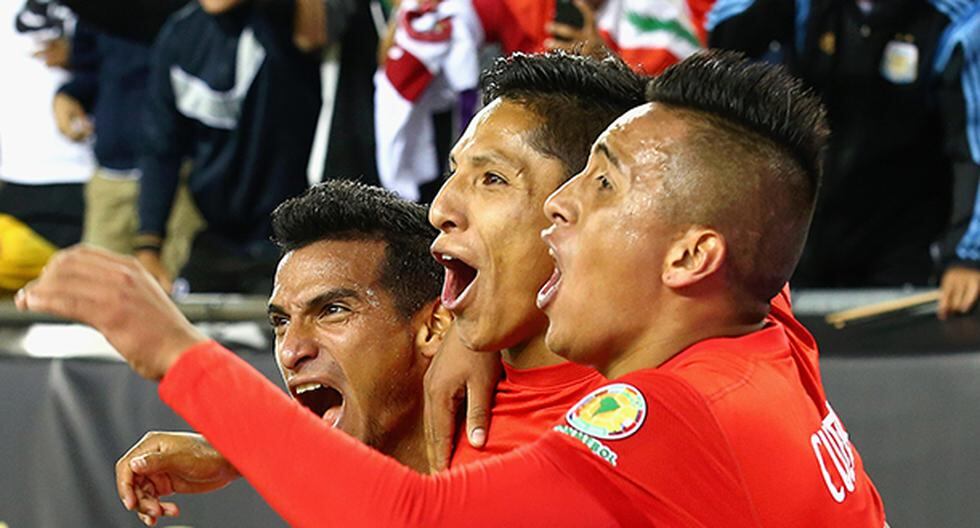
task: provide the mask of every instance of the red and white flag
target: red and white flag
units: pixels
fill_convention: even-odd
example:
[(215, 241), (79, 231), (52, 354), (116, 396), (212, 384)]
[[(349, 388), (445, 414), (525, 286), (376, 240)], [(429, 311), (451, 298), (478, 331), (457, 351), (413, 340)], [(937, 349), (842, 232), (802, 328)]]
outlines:
[(485, 39), (485, 33), (471, 0), (444, 0), (437, 2), (422, 0), (404, 0), (400, 6), (393, 44), (387, 52), (387, 60), (375, 75), (375, 127), (378, 170), (382, 185), (407, 199), (419, 200), (419, 186), (438, 178), (439, 164), (436, 153), (432, 115), (453, 108), (460, 92), (477, 87), (480, 72), (479, 51)]

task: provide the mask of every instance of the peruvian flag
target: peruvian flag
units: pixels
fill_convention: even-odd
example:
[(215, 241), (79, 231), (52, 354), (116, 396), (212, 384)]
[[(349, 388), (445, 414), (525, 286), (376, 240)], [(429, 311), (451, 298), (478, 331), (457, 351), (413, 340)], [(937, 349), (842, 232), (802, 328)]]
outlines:
[(419, 186), (438, 177), (439, 166), (436, 153), (432, 115), (455, 107), (460, 92), (477, 87), (480, 71), (479, 50), (484, 41), (484, 31), (471, 0), (443, 0), (439, 2), (420, 0), (404, 0), (397, 15), (397, 27), (384, 64), (375, 75), (375, 127), (379, 176), (383, 185), (407, 199), (419, 200)]

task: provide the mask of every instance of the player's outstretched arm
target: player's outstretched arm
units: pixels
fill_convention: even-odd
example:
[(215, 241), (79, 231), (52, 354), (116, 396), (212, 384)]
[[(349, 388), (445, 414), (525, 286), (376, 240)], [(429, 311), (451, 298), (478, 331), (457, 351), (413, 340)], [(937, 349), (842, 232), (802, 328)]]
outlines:
[(206, 493), (222, 488), (240, 476), (236, 469), (200, 435), (186, 432), (153, 432), (148, 433), (117, 461), (115, 468), (117, 491), (124, 506), (129, 510), (135, 510), (143, 521), (153, 525), (158, 517), (179, 515), (179, 509), (174, 502), (164, 502), (159, 499), (174, 494)]
[[(156, 381), (168, 374), (160, 389), (161, 397), (209, 440), (290, 524), (297, 526), (321, 526), (326, 513), (337, 526), (532, 525), (547, 521), (565, 522), (567, 526), (608, 526), (614, 524), (605, 508), (570, 475), (568, 460), (559, 464), (543, 453), (531, 453), (516, 461), (475, 464), (462, 473), (451, 472), (425, 478), (323, 423), (235, 355), (208, 340), (189, 323), (149, 273), (134, 259), (82, 245), (55, 254), (39, 278), (17, 293), (18, 309), (42, 312), (82, 322), (101, 332), (139, 375)], [(149, 487), (142, 498), (162, 495)]]
[(216, 447), (290, 525), (316, 527), (328, 518), (332, 524), (349, 528), (375, 526), (514, 526), (521, 525), (614, 526), (622, 512), (611, 513), (599, 497), (608, 490), (608, 474), (601, 471), (602, 460), (558, 437), (547, 444), (536, 444), (490, 460), (431, 476), (420, 475), (330, 426), (290, 398), (240, 358), (212, 342), (196, 346), (181, 357), (160, 385), (160, 397)]

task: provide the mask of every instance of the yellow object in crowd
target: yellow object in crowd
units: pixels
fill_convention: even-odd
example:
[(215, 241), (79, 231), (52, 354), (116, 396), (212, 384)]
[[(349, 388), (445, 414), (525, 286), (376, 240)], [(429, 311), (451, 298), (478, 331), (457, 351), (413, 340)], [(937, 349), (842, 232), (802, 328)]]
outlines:
[(14, 291), (20, 288), (38, 276), (46, 263), (54, 254), (58, 248), (23, 223), (8, 214), (0, 214), (0, 290)]

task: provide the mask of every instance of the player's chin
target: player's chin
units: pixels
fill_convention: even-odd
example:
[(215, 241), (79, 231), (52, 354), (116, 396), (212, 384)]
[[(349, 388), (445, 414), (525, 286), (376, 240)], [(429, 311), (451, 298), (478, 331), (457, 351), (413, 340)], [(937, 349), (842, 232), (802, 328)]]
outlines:
[(562, 326), (553, 322), (549, 322), (545, 337), (545, 343), (548, 349), (555, 354), (570, 361), (571, 351), (571, 344), (566, 333), (562, 331)]
[(485, 310), (477, 303), (473, 303), (465, 312), (458, 315), (454, 322), (457, 334), (462, 343), (471, 350), (481, 352), (493, 352), (501, 350), (499, 345), (505, 332), (505, 328), (499, 324), (501, 320), (498, 314)]
[(486, 328), (489, 317), (485, 316), (481, 318), (479, 310), (475, 310), (471, 308), (464, 313), (457, 314), (454, 320), (454, 324), (457, 336), (462, 343), (468, 348), (475, 351), (485, 351), (488, 343), (488, 331)]

